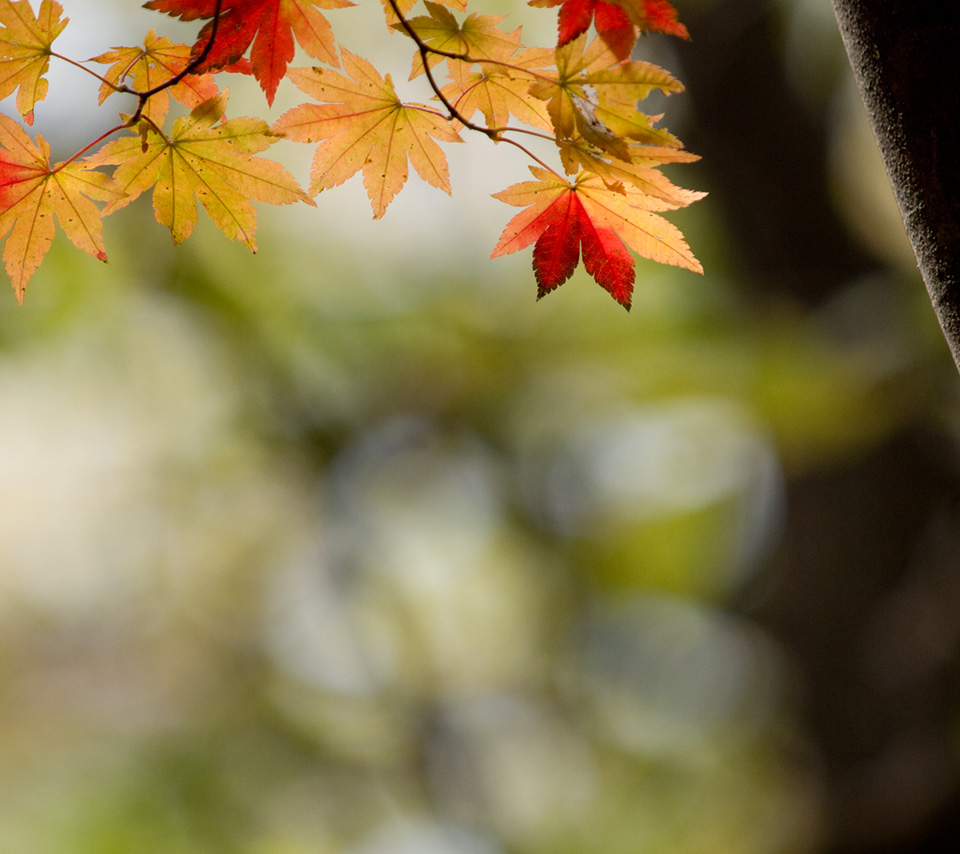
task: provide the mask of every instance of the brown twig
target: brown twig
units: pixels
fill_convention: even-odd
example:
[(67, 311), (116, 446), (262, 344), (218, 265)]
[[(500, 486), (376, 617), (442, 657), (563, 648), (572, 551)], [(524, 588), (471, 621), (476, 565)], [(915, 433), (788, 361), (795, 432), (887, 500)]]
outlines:
[[(222, 4), (222, 0), (216, 0), (210, 36), (201, 52), (196, 56), (178, 73), (163, 83), (144, 91), (137, 90), (124, 84), (118, 85), (111, 82), (82, 64), (57, 54), (51, 54), (88, 72), (113, 88), (115, 92), (136, 95), (139, 102), (134, 113), (123, 123), (109, 130), (85, 146), (69, 158), (58, 165), (50, 174), (57, 172), (84, 155), (89, 150), (113, 134), (135, 125), (141, 120), (144, 108), (150, 97), (176, 84), (200, 67), (211, 51), (217, 35)], [(162, 132), (153, 121), (149, 122), (162, 137)]]
[[(387, 0), (406, 34), (414, 41), (420, 54), (423, 70), (432, 89), (449, 114), (445, 117), (450, 121), (457, 121), (468, 129), (483, 134), (495, 142), (503, 141), (516, 147), (560, 180), (567, 180), (518, 141), (502, 135), (506, 131), (520, 131), (512, 128), (490, 128), (467, 119), (445, 95), (434, 77), (428, 61), (428, 54), (435, 54), (468, 62), (467, 56), (433, 48), (422, 39), (400, 11), (396, 0)], [(526, 131), (535, 135), (540, 135), (534, 131)]]

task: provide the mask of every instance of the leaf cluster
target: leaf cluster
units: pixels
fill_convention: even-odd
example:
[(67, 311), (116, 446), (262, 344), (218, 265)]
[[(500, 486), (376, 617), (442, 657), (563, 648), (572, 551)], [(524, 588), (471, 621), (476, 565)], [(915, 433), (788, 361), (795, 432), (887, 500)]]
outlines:
[[(631, 58), (638, 36), (646, 31), (688, 36), (667, 0), (530, 0), (531, 6), (559, 6), (557, 46), (524, 46), (521, 31), (500, 28), (504, 16), (467, 11), (467, 0), (425, 0), (423, 14), (411, 14), (418, 0), (382, 0), (385, 25), (414, 44), (410, 79), (425, 78), (428, 103), (404, 102), (389, 75), (382, 75), (369, 60), (340, 46), (324, 13), (352, 5), (348, 0), (149, 0), (145, 8), (202, 24), (194, 45), (176, 44), (151, 29), (140, 46), (117, 46), (82, 63), (54, 52), (53, 44), (68, 22), (56, 0), (0, 0), (0, 98), (16, 93), (16, 107), (27, 126), (47, 92), (46, 72), (53, 57), (98, 78), (100, 103), (120, 93), (135, 98), (135, 109), (64, 163), (50, 164), (48, 143), (38, 134), (35, 141), (15, 119), (0, 115), (0, 238), (6, 238), (2, 257), (19, 301), (53, 239), (55, 219), (75, 246), (106, 262), (101, 219), (151, 190), (155, 216), (178, 244), (190, 236), (196, 222), (198, 201), (223, 233), (256, 251), (256, 202), (314, 204), (313, 197), (360, 173), (376, 219), (382, 216), (413, 170), (430, 185), (451, 193), (449, 172), (442, 144), (460, 142), (468, 129), (520, 149), (530, 157), (533, 178), (495, 194), (499, 200), (524, 208), (508, 224), (492, 253), (493, 258), (534, 244), (533, 264), (540, 297), (568, 279), (582, 257), (585, 268), (617, 301), (629, 309), (635, 274), (632, 252), (656, 261), (702, 271), (681, 233), (660, 214), (700, 199), (703, 194), (678, 188), (660, 170), (661, 165), (697, 159), (637, 105), (653, 91), (674, 94), (684, 87), (663, 68)], [(227, 117), (228, 90), (218, 84), (222, 73), (252, 74), (272, 105), (281, 81), (289, 80), (309, 99), (269, 126), (260, 118)], [(280, 138), (316, 145), (307, 191), (281, 165), (259, 155)], [(554, 142), (559, 166), (553, 169), (523, 143), (532, 136)], [(297, 45), (318, 64), (291, 68)], [(190, 112), (169, 120), (171, 98)]]

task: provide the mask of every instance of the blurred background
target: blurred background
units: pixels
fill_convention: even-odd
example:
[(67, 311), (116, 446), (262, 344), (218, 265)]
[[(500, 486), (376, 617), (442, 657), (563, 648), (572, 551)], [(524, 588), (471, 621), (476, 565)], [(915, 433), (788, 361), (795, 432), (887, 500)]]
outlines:
[[(707, 270), (704, 277), (640, 261), (633, 311), (628, 315), (582, 272), (538, 304), (528, 252), (491, 262), (487, 256), (513, 211), (489, 195), (527, 176), (525, 159), (478, 136), (449, 147), (454, 198), (412, 181), (375, 224), (359, 179), (319, 196), (317, 210), (261, 208), (258, 255), (224, 239), (204, 216), (187, 244), (175, 249), (145, 199), (106, 222), (108, 267), (58, 239), (19, 307), (7, 292), (0, 330), (0, 851), (40, 854), (876, 854), (932, 851), (960, 838), (960, 573), (960, 382), (927, 299), (851, 79), (828, 0), (677, 0), (692, 42), (644, 37), (636, 54), (674, 71), (688, 91), (649, 107), (704, 160), (669, 172), (675, 182), (711, 195), (673, 217)], [(96, 81), (56, 61), (36, 125), (61, 160), (106, 129), (129, 104), (114, 98), (95, 111)], [(55, 47), (78, 60), (140, 39), (148, 28), (191, 42), (197, 30), (122, 1), (62, 0), (71, 23)], [(421, 81), (406, 84), (410, 43), (381, 31), (376, 0), (328, 13), (342, 44), (392, 73), (405, 98), (427, 100)], [(474, 11), (508, 13), (529, 44), (550, 43), (556, 13), (508, 0), (473, 1)], [(269, 112), (252, 81), (233, 77), (230, 114), (276, 117), (303, 98), (286, 82)], [(270, 150), (307, 185), (311, 148), (282, 142)]]

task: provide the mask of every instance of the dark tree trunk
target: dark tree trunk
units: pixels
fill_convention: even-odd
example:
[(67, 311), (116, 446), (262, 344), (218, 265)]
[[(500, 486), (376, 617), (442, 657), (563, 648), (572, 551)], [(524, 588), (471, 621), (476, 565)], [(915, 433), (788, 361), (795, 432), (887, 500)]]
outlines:
[[(926, 854), (956, 847), (960, 837), (960, 768), (955, 747), (960, 691), (958, 686), (960, 589), (960, 505), (953, 439), (922, 423), (906, 423), (888, 442), (789, 481), (784, 537), (774, 573), (745, 594), (741, 609), (780, 643), (796, 680), (796, 708), (816, 753), (823, 795), (823, 854)], [(893, 294), (912, 284), (895, 275), (859, 241), (832, 203), (829, 163), (830, 116), (795, 88), (782, 47), (782, 5), (771, 0), (715, 0), (680, 6), (693, 40), (675, 45), (694, 121), (679, 134), (704, 160), (689, 168), (703, 170), (692, 186), (712, 191), (737, 284), (763, 308), (783, 302), (816, 311), (861, 282), (879, 277)], [(960, 42), (954, 5), (906, 10), (904, 0), (835, 0), (841, 25), (933, 303), (955, 357), (960, 353), (960, 305), (956, 285), (960, 252)], [(889, 31), (871, 47), (852, 32)]]
[(832, 0), (859, 91), (865, 105), (925, 284), (956, 363), (960, 366), (960, 5), (916, 0)]

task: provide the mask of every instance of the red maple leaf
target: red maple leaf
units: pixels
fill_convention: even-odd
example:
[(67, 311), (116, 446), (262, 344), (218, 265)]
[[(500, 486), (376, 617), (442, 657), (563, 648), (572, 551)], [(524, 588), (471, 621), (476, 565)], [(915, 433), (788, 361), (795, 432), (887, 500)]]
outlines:
[(530, 0), (530, 5), (550, 7), (560, 5), (558, 20), (558, 47), (562, 47), (582, 34), (594, 23), (598, 34), (621, 61), (629, 58), (637, 36), (637, 31), (661, 32), (689, 39), (687, 28), (677, 20), (677, 11), (668, 0), (572, 0)]
[[(333, 66), (339, 66), (333, 35), (329, 23), (316, 7), (328, 9), (354, 5), (348, 0), (223, 0), (215, 43), (197, 72), (224, 69), (238, 62), (249, 49), (253, 73), (266, 95), (268, 103), (272, 105), (277, 88), (295, 51), (294, 38), (313, 57)], [(172, 15), (186, 21), (212, 18), (216, 10), (216, 0), (149, 0), (144, 7)], [(194, 56), (199, 55), (209, 40), (213, 25), (211, 20), (201, 30), (193, 50)]]
[(629, 311), (635, 277), (634, 260), (624, 243), (613, 229), (600, 222), (587, 211), (575, 186), (553, 179), (542, 170), (534, 169), (534, 174), (541, 182), (526, 182), (496, 196), (513, 204), (532, 203), (532, 207), (518, 215), (507, 226), (491, 257), (512, 253), (534, 241), (533, 266), (538, 286), (538, 299), (563, 284), (573, 273), (582, 255), (586, 271), (622, 305)]
[(572, 190), (565, 193), (535, 221), (537, 228), (545, 226), (534, 247), (533, 266), (538, 286), (538, 299), (563, 283), (573, 274), (582, 253), (584, 265), (588, 273), (621, 304), (629, 311), (635, 276), (633, 259), (622, 241), (612, 229), (599, 227), (591, 220), (577, 194)]
[(533, 265), (538, 285), (538, 299), (564, 283), (573, 273), (581, 256), (587, 271), (615, 300), (629, 310), (635, 277), (634, 260), (629, 250), (656, 261), (702, 273), (702, 268), (675, 227), (655, 212), (677, 206), (663, 204), (637, 191), (611, 189), (598, 177), (582, 173), (572, 182), (538, 167), (529, 167), (536, 180), (521, 182), (493, 196), (511, 205), (525, 208), (509, 222), (490, 257), (497, 257), (519, 251), (534, 242)]
[(668, 0), (643, 0), (643, 6), (646, 23), (644, 29), (651, 32), (659, 32), (689, 39), (689, 33), (685, 25), (679, 22), (677, 11)]

